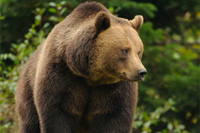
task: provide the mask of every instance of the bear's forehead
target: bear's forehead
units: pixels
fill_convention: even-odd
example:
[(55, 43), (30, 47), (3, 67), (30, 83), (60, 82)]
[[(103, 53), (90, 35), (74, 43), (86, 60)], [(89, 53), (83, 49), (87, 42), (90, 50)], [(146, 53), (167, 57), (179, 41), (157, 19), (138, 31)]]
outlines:
[(128, 25), (118, 24), (114, 24), (116, 25), (111, 26), (110, 31), (108, 31), (108, 36), (113, 36), (115, 39), (115, 37), (120, 39), (124, 41), (125, 40), (130, 41), (130, 43), (133, 42), (141, 43), (140, 37), (139, 37), (138, 33), (132, 26)]
[(138, 34), (136, 30), (133, 29), (133, 27), (121, 24), (116, 24), (114, 25), (113, 25), (108, 29), (100, 35), (100, 43), (96, 44), (99, 45), (104, 45), (104, 47), (112, 47), (112, 48), (116, 47), (124, 49), (126, 48), (141, 49), (143, 46), (141, 39), (140, 39)]
[(128, 21), (127, 19), (114, 16), (110, 16), (111, 18), (111, 24), (115, 25), (116, 24), (120, 24), (124, 26), (131, 26), (130, 21), (129, 23), (129, 19)]

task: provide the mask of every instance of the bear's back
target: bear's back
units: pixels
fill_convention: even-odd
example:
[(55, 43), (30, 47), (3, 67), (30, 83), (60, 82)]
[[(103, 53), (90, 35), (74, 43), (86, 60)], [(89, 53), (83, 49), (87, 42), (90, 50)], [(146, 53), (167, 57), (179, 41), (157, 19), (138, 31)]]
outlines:
[(94, 17), (98, 12), (103, 11), (109, 13), (109, 11), (102, 5), (98, 3), (94, 2), (86, 2), (80, 5), (76, 8), (74, 10), (68, 17), (69, 18), (71, 18), (82, 21), (86, 20), (91, 17)]

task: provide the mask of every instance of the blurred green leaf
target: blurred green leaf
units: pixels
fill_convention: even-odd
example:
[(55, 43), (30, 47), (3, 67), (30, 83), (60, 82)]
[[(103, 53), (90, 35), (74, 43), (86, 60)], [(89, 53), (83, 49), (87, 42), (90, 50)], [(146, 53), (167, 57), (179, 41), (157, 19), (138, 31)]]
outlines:
[(56, 13), (58, 11), (54, 8), (49, 8), (48, 11), (52, 13)]

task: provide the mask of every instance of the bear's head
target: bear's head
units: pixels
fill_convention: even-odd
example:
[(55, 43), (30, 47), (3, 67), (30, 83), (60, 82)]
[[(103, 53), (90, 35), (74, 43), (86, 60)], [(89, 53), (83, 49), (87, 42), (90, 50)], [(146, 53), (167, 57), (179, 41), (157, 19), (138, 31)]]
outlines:
[(79, 37), (81, 38), (81, 42), (72, 46), (69, 46), (69, 50), (71, 54), (68, 53), (68, 65), (75, 74), (86, 78), (89, 84), (94, 86), (104, 84), (110, 84), (115, 83), (121, 81), (138, 81), (143, 80), (145, 75), (147, 72), (141, 61), (142, 56), (143, 52), (143, 44), (138, 34), (138, 30), (139, 30), (143, 23), (143, 17), (139, 15), (132, 20), (128, 20), (121, 18), (116, 17), (106, 12), (100, 12), (95, 16), (95, 20), (93, 22), (93, 26), (88, 28), (84, 30), (82, 34), (88, 36), (84, 39), (83, 35)]

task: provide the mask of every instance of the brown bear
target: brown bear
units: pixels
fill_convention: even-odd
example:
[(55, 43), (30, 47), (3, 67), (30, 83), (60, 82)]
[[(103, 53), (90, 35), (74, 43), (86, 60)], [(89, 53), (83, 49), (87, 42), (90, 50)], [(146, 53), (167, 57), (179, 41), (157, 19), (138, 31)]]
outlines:
[(16, 90), (16, 108), (19, 118), (20, 133), (97, 133), (127, 133), (131, 132), (133, 117), (137, 101), (137, 92), (138, 88), (137, 81), (143, 80), (147, 72), (141, 61), (143, 50), (143, 44), (137, 32), (143, 23), (143, 16), (135, 16), (134, 20), (129, 20), (117, 17), (113, 15), (101, 4), (94, 2), (87, 2), (80, 5), (69, 15), (51, 31), (44, 43), (40, 45), (36, 52), (30, 58), (26, 64), (20, 76)]

